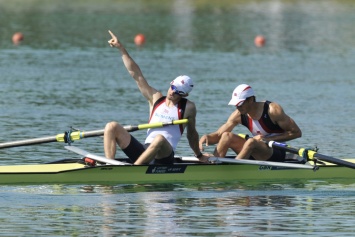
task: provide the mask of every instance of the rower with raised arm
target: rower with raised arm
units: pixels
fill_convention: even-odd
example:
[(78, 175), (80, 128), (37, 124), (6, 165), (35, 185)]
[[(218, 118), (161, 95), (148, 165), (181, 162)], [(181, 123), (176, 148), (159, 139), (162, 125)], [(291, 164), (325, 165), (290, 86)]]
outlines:
[(129, 54), (117, 37), (110, 31), (111, 38), (108, 42), (110, 46), (118, 49), (122, 56), (123, 63), (131, 76), (135, 81), (141, 93), (148, 101), (150, 110), (149, 123), (164, 122), (168, 122), (173, 120), (188, 119), (188, 123), (179, 125), (168, 126), (159, 128), (148, 129), (146, 138), (144, 144), (135, 139), (130, 133), (126, 131), (122, 125), (115, 121), (107, 123), (105, 127), (104, 138), (104, 144), (105, 156), (114, 160), (116, 152), (116, 143), (135, 165), (148, 164), (153, 161), (158, 164), (172, 164), (174, 161), (174, 152), (186, 126), (187, 128), (187, 138), (194, 155), (202, 161), (206, 161), (208, 157), (203, 155), (199, 149), (198, 140), (199, 136), (195, 126), (196, 122), (196, 108), (194, 103), (186, 98), (192, 90), (195, 85), (189, 76), (183, 75), (176, 77), (170, 84), (166, 96), (148, 84), (139, 67)]
[[(285, 151), (278, 149), (268, 147), (265, 141), (287, 141), (301, 137), (302, 133), (300, 129), (293, 119), (287, 115), (279, 104), (269, 101), (257, 102), (252, 87), (246, 84), (241, 84), (234, 89), (229, 105), (235, 106), (236, 110), (231, 114), (226, 122), (214, 132), (201, 137), (199, 142), (200, 150), (203, 151), (203, 144), (209, 145), (218, 144), (214, 152), (214, 156), (220, 157), (224, 157), (230, 147), (237, 155), (235, 159), (250, 159), (274, 161), (282, 162), (285, 161)], [(236, 125), (241, 124), (247, 127), (254, 136), (247, 140), (231, 132)]]

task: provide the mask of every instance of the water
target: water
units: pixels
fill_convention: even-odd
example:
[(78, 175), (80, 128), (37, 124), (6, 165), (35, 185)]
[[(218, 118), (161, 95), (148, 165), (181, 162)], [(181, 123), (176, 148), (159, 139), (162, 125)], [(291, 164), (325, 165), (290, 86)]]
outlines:
[[(319, 147), (322, 154), (343, 158), (354, 157), (354, 115), (355, 34), (353, 27), (355, 6), (351, 1), (214, 1), (198, 2), (185, 0), (169, 1), (48, 1), (0, 0), (0, 122), (2, 130), (1, 142), (57, 135), (73, 127), (88, 130), (102, 129), (106, 122), (113, 120), (126, 124), (146, 123), (148, 119), (148, 105), (123, 66), (117, 51), (108, 47), (108, 28), (118, 35), (139, 65), (150, 84), (165, 93), (171, 80), (182, 74), (190, 75), (197, 85), (189, 97), (198, 107), (197, 124), (199, 135), (211, 132), (225, 121), (234, 108), (227, 105), (234, 87), (242, 82), (253, 85), (258, 100), (272, 100), (280, 103), (288, 114), (293, 117), (303, 131), (303, 137), (291, 143), (296, 147)], [(276, 184), (258, 185), (235, 183), (178, 184), (158, 185), (81, 186), (73, 185), (1, 186), (1, 235), (6, 236), (115, 236), (119, 235), (144, 236), (283, 236), (288, 234), (314, 236), (351, 236), (354, 231), (354, 185), (310, 181), (306, 183), (285, 185)], [(63, 149), (63, 144), (51, 143), (40, 145), (0, 150), (0, 164), (16, 164), (45, 162), (67, 157), (78, 157)], [(103, 154), (102, 138), (90, 138), (74, 142), (78, 146), (98, 154)], [(145, 33), (147, 41), (143, 48), (134, 47), (133, 38), (136, 33)], [(25, 40), (20, 46), (13, 46), (10, 39), (15, 31), (24, 32)], [(268, 42), (264, 48), (256, 48), (252, 41), (257, 34), (264, 34)], [(192, 155), (185, 136), (176, 151), (181, 155)], [(138, 131), (133, 134), (142, 141), (145, 131)], [(237, 127), (234, 132), (247, 132), (243, 127)]]
[[(2, 233), (8, 236), (48, 235), (53, 236), (196, 236), (283, 236), (289, 234), (293, 236), (353, 236), (353, 210), (355, 189), (354, 185), (344, 185), (321, 183), (310, 183), (306, 185), (268, 185), (252, 186), (233, 184), (205, 184), (181, 185), (177, 184), (159, 185), (127, 185), (104, 187), (80, 186), (62, 186), (58, 185), (48, 186), (3, 187), (0, 206), (2, 210), (1, 219)], [(14, 199), (19, 203), (15, 206)]]

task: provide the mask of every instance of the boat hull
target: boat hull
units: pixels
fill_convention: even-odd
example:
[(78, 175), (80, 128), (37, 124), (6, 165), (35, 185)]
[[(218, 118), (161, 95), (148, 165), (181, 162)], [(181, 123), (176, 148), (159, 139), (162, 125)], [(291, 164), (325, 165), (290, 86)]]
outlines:
[(236, 164), (189, 164), (159, 165), (124, 166), (112, 165), (107, 165), (92, 167), (88, 167), (83, 164), (77, 163), (68, 163), (66, 164), (50, 164), (28, 165), (0, 166), (0, 184), (14, 184), (19, 185), (26, 184), (125, 184), (164, 183), (197, 182), (248, 182), (259, 183), (272, 182), (276, 183), (295, 182), (299, 182), (313, 180), (342, 180), (346, 182), (355, 183), (355, 170), (350, 168), (333, 165), (322, 166), (316, 171), (305, 169), (277, 167), (262, 165)]

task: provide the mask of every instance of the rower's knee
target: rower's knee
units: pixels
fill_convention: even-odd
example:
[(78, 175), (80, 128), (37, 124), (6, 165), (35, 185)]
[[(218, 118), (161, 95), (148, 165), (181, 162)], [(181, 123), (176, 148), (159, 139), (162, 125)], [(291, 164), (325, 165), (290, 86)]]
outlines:
[(117, 122), (115, 122), (111, 121), (113, 122), (108, 122), (105, 127), (105, 132), (110, 132), (114, 131), (117, 126)]
[(251, 150), (256, 148), (258, 143), (258, 141), (252, 138), (250, 138), (245, 142), (244, 147), (245, 147)]
[(168, 145), (170, 146), (169, 142), (167, 141), (165, 137), (159, 134), (158, 134), (149, 145), (147, 149), (157, 151), (166, 150), (166, 146)]
[(119, 132), (122, 127), (118, 122), (112, 121), (113, 122), (108, 122), (105, 127), (105, 134), (108, 133), (115, 133)]
[(231, 142), (233, 134), (230, 132), (224, 132), (221, 136), (219, 143), (228, 144)]
[(156, 135), (156, 136), (152, 142), (149, 146), (152, 147), (161, 147), (164, 143), (166, 141), (165, 137), (160, 134)]

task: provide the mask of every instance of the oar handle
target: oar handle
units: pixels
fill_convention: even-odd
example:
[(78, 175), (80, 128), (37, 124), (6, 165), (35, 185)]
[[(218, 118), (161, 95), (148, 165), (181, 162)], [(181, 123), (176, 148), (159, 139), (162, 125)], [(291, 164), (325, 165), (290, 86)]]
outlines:
[(159, 122), (147, 124), (143, 124), (136, 126), (129, 125), (124, 127), (127, 131), (132, 132), (138, 130), (154, 128), (158, 128), (170, 125), (179, 125), (183, 124), (188, 123), (188, 119), (182, 119), (180, 120), (175, 120), (168, 122)]
[(246, 140), (247, 140), (251, 137), (247, 134), (238, 134), (238, 136)]

